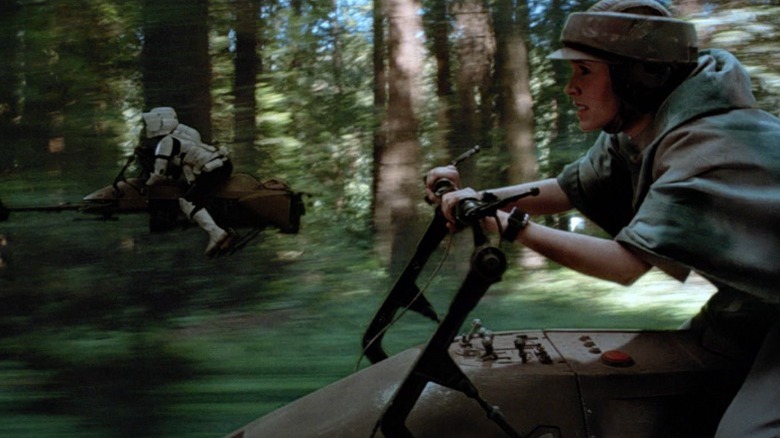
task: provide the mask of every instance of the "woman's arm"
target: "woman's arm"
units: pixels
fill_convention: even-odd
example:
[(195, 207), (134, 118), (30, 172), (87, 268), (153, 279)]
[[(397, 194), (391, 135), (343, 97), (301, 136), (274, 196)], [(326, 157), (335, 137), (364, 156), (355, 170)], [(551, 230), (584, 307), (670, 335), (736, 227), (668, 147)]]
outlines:
[(501, 199), (525, 192), (534, 187), (539, 188), (539, 195), (522, 198), (509, 205), (505, 210), (511, 210), (514, 206), (531, 214), (550, 214), (559, 213), (570, 210), (572, 207), (567, 196), (560, 186), (555, 178), (550, 178), (544, 180), (482, 191), (489, 192)]
[[(462, 200), (471, 198), (480, 200), (488, 192), (500, 199), (508, 198), (528, 191), (532, 188), (538, 188), (540, 193), (536, 196), (529, 196), (519, 199), (503, 208), (508, 211), (515, 207), (532, 214), (550, 214), (563, 212), (571, 209), (571, 205), (566, 194), (555, 179), (546, 179), (539, 181), (509, 186), (477, 192), (470, 188), (455, 191), (444, 194), (439, 201), (442, 211), (450, 224), (450, 228), (454, 230), (453, 225), (455, 220), (453, 211)], [(429, 190), (429, 195), (433, 193)]]
[[(506, 198), (527, 191), (533, 187), (539, 188), (540, 192), (538, 196), (524, 198), (515, 202), (506, 208), (517, 207), (533, 214), (549, 214), (558, 213), (572, 209), (567, 196), (554, 177), (544, 180), (486, 190), (481, 193), (489, 192), (500, 198)], [(482, 195), (469, 189), (459, 192), (461, 182), (459, 172), (455, 166), (450, 165), (434, 168), (427, 173), (425, 179), (427, 199), (433, 202), (441, 203), (443, 212), (449, 217), (450, 209), (462, 199), (469, 197), (481, 198)], [(437, 198), (435, 191), (437, 183), (442, 180), (448, 181), (456, 191), (445, 194), (441, 199)]]
[[(650, 269), (651, 265), (616, 241), (597, 237), (560, 230), (531, 222), (519, 233), (515, 241), (522, 244), (555, 262), (584, 274), (625, 285), (629, 285), (633, 283)], [(508, 213), (498, 212), (501, 223), (501, 230), (506, 230)], [(484, 221), (487, 228), (497, 231), (496, 222), (490, 218)]]

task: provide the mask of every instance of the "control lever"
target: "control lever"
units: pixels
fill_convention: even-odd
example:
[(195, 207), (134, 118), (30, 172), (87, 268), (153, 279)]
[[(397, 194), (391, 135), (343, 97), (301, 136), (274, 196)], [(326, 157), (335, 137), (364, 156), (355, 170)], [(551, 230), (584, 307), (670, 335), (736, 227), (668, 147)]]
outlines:
[(450, 165), (458, 167), (457, 166), (458, 164), (466, 159), (470, 158), (473, 155), (479, 152), (481, 149), (479, 145), (477, 145), (472, 148), (466, 151), (454, 159), (454, 160), (450, 162)]
[(506, 198), (499, 198), (492, 193), (486, 192), (482, 195), (482, 199), (469, 198), (461, 200), (456, 206), (454, 210), (454, 216), (457, 224), (460, 228), (470, 225), (483, 218), (494, 216), (498, 210), (515, 201), (528, 196), (538, 196), (540, 192), (539, 187), (532, 187), (526, 191), (520, 193)]

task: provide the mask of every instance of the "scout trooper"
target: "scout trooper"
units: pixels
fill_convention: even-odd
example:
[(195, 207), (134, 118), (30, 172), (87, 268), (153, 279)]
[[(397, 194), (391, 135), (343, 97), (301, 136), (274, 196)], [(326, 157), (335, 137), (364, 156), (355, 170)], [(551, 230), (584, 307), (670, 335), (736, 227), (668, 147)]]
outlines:
[(175, 109), (168, 107), (159, 107), (142, 114), (146, 127), (146, 138), (160, 138), (155, 150), (154, 170), (146, 182), (146, 186), (151, 186), (165, 179), (170, 168), (180, 168), (190, 186), (183, 196), (179, 199), (180, 208), (188, 218), (192, 220), (208, 233), (209, 239), (205, 254), (211, 256), (229, 244), (230, 234), (216, 224), (205, 207), (206, 198), (217, 184), (229, 178), (232, 171), (232, 164), (228, 157), (228, 150), (223, 147), (219, 148), (203, 143), (198, 131), (186, 125), (179, 123)]

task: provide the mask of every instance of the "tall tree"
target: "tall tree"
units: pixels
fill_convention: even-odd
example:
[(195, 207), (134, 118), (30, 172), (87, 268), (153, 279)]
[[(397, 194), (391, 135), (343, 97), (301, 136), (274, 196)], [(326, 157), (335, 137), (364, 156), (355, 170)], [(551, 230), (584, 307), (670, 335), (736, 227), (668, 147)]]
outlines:
[(495, 27), (497, 43), (496, 78), (498, 93), (498, 103), (499, 121), (509, 159), (507, 182), (513, 184), (534, 179), (537, 175), (537, 160), (535, 151), (533, 101), (530, 86), (530, 69), (526, 42), (530, 34), (528, 0), (497, 0), (495, 8)]
[(376, 122), (373, 138), (373, 162), (377, 164), (373, 167), (372, 178), (372, 197), (371, 206), (372, 212), (377, 210), (376, 206), (378, 189), (379, 174), (381, 155), (385, 148), (386, 140), (385, 125), (385, 110), (387, 103), (387, 75), (385, 59), (386, 50), (385, 43), (385, 24), (382, 0), (373, 0), (372, 12), (373, 44), (373, 100)]
[[(490, 92), (491, 76), (496, 49), (491, 20), (485, 0), (461, 0), (452, 5), (458, 37), (456, 43), (458, 62), (458, 69), (456, 73), (457, 119), (453, 124), (450, 133), (449, 142), (455, 156), (478, 144), (484, 145), (492, 116)], [(467, 180), (474, 172), (475, 163), (472, 159), (463, 163), (459, 169)]]
[(385, 127), (386, 143), (378, 155), (376, 184), (374, 220), (381, 254), (388, 254), (384, 250), (389, 248), (391, 272), (395, 272), (400, 266), (399, 262), (409, 254), (415, 243), (409, 233), (416, 220), (416, 205), (420, 197), (420, 154), (418, 136), (418, 120), (416, 116), (416, 97), (421, 94), (420, 85), (422, 66), (422, 43), (418, 37), (423, 29), (419, 13), (420, 5), (417, 0), (384, 0), (384, 10), (387, 18), (388, 96)]
[(233, 92), (234, 96), (234, 148), (238, 148), (240, 157), (240, 152), (251, 150), (254, 143), (256, 132), (255, 116), (257, 111), (257, 102), (255, 96), (255, 91), (257, 83), (257, 75), (261, 68), (261, 59), (258, 55), (258, 25), (260, 21), (260, 0), (235, 0), (234, 4), (235, 12), (235, 50), (234, 67), (235, 71)]
[(143, 36), (142, 65), (145, 105), (149, 108), (159, 106), (173, 106), (177, 111), (182, 122), (199, 130), (204, 141), (211, 141), (212, 134), (211, 115), (211, 65), (209, 56), (208, 25), (208, 0), (168, 0), (163, 2), (154, 0), (143, 0)]
[(429, 0), (429, 9), (425, 15), (428, 38), (431, 42), (431, 51), (436, 61), (436, 93), (438, 100), (435, 141), (434, 146), (438, 155), (451, 155), (449, 148), (449, 133), (452, 124), (451, 120), (455, 117), (452, 113), (456, 105), (452, 80), (452, 74), (450, 38), (451, 21), (448, 12), (448, 0)]
[[(8, 140), (18, 136), (18, 127), (14, 121), (20, 114), (22, 100), (19, 95), (19, 89), (21, 80), (16, 62), (7, 62), (0, 70), (0, 143), (6, 144)], [(0, 56), (5, 60), (11, 61), (16, 60), (20, 48), (17, 35), (18, 29), (15, 19), (19, 6), (15, 0), (0, 3)], [(13, 168), (15, 155), (12, 148), (3, 146), (0, 150), (0, 173)]]

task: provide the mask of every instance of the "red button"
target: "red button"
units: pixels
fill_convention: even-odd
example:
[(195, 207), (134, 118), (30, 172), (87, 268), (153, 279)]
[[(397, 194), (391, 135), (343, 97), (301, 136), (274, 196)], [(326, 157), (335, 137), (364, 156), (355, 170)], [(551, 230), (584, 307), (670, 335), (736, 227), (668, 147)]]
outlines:
[(627, 353), (623, 351), (617, 350), (610, 350), (602, 354), (600, 358), (603, 363), (610, 366), (621, 367), (625, 367), (633, 365), (634, 361), (632, 357)]

